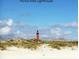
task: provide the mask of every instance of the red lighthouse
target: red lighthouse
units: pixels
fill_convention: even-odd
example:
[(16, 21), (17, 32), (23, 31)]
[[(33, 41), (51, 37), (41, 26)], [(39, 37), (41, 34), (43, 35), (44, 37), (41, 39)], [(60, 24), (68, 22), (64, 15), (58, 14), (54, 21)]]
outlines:
[(39, 40), (39, 31), (37, 29), (36, 35), (36, 39)]

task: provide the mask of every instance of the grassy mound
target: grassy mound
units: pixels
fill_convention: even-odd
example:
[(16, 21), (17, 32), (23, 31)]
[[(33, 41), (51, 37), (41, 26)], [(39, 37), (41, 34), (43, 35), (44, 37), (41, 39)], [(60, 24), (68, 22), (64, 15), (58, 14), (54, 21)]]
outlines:
[(78, 45), (78, 41), (51, 41), (48, 43), (50, 47), (58, 49), (61, 49), (61, 47), (70, 47), (77, 46)]
[(52, 48), (60, 49), (62, 47), (70, 47), (77, 46), (78, 45), (78, 41), (62, 41), (64, 40), (60, 41), (45, 41), (34, 39), (29, 40), (23, 39), (14, 39), (16, 40), (9, 39), (11, 40), (0, 41), (0, 50), (6, 50), (7, 46), (8, 47), (14, 46), (19, 48), (23, 48), (36, 49), (41, 45), (44, 44), (48, 44), (48, 46), (50, 46)]
[(19, 48), (23, 48), (36, 49), (42, 44), (44, 44), (42, 42), (44, 41), (34, 39), (30, 40), (18, 39), (15, 40), (10, 40), (4, 41), (0, 41), (0, 50), (4, 50), (8, 47), (14, 46)]

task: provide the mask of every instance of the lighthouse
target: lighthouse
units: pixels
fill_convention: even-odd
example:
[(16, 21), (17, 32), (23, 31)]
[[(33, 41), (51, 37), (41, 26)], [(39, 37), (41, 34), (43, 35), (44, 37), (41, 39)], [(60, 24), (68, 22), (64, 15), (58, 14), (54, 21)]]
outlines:
[(36, 39), (39, 40), (39, 31), (37, 29), (36, 35)]

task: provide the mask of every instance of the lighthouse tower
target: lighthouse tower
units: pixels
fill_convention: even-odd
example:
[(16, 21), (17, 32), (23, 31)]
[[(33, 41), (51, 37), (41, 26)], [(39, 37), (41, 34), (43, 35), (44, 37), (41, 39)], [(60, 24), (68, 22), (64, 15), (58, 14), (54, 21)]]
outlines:
[(37, 29), (36, 35), (36, 39), (39, 40), (39, 31)]

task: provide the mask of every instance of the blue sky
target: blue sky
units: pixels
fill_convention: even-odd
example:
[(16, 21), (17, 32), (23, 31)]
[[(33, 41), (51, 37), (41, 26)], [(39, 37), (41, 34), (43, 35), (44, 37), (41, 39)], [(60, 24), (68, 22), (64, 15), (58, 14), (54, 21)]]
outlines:
[(72, 0), (74, 1), (70, 0), (53, 0), (53, 2), (51, 3), (23, 3), (19, 1), (21, 0), (0, 0), (0, 1), (1, 10), (0, 19), (4, 19), (13, 18), (15, 20), (23, 21), (23, 19), (25, 23), (26, 22), (30, 24), (35, 24), (41, 26), (46, 26), (51, 25), (55, 23), (61, 23), (70, 22), (77, 21), (77, 0)]
[[(77, 12), (78, 10), (77, 9), (78, 5), (77, 7), (77, 0), (53, 0), (53, 2), (49, 3), (36, 3), (38, 2), (34, 3), (23, 3), (19, 1), (21, 0), (0, 0), (0, 19), (1, 21), (7, 19), (12, 18), (10, 19), (14, 19), (12, 20), (16, 22), (18, 21), (26, 24), (33, 25), (34, 25), (41, 28), (45, 28), (46, 26), (46, 28), (51, 27), (54, 25), (59, 24), (64, 25), (62, 24), (70, 23), (70, 26), (74, 21), (74, 23), (77, 22), (77, 15), (78, 17)], [(77, 30), (77, 28), (72, 28), (72, 25), (71, 28), (72, 32), (73, 30)], [(72, 37), (75, 36), (73, 37), (77, 36), (72, 34)], [(66, 30), (65, 27), (64, 29)], [(75, 34), (77, 34), (76, 32)]]

